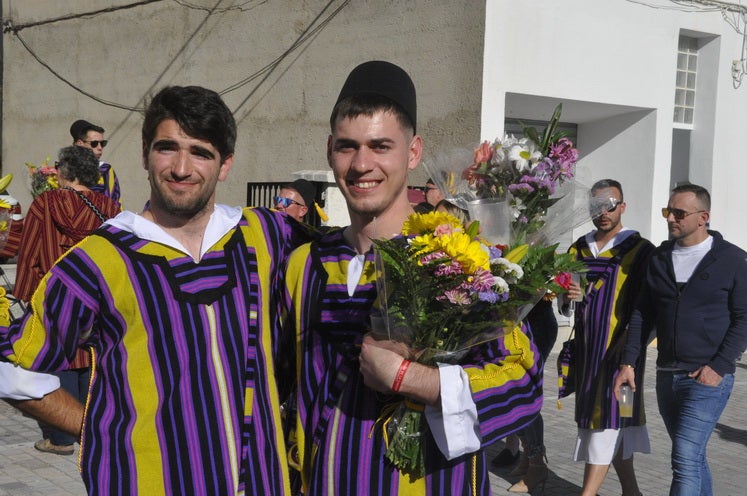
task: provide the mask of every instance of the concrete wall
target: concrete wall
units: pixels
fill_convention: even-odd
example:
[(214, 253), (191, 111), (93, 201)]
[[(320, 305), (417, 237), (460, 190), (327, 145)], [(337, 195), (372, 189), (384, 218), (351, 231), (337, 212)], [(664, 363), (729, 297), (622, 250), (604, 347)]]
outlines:
[[(563, 121), (578, 124), (578, 143), (582, 156), (579, 166), (582, 179), (588, 182), (608, 176), (621, 180), (628, 203), (624, 224), (639, 230), (657, 244), (667, 237), (665, 221), (661, 218), (660, 207), (666, 206), (672, 178), (683, 171), (682, 160), (689, 161), (689, 180), (710, 188), (713, 198), (712, 227), (722, 232), (727, 239), (747, 248), (747, 230), (743, 228), (747, 210), (742, 191), (746, 180), (744, 137), (747, 108), (747, 83), (739, 89), (732, 88), (731, 61), (739, 57), (743, 39), (716, 12), (692, 13), (650, 8), (638, 3), (615, 0), (537, 0), (530, 2), (491, 0), (487, 2), (482, 127), (482, 138), (491, 139), (502, 134), (504, 117), (548, 119), (556, 102), (564, 102)], [(681, 33), (702, 39), (699, 55), (696, 112), (688, 149), (682, 150), (682, 135), (673, 141), (673, 111), (678, 40)], [(671, 2), (651, 0), (654, 5), (673, 6)], [(678, 165), (673, 175), (670, 171), (673, 154)]]
[[(353, 1), (301, 0), (245, 1), (190, 0), (189, 4), (206, 9), (189, 8), (171, 0), (21, 29), (17, 34), (53, 70), (90, 95), (126, 108), (100, 103), (65, 84), (31, 56), (14, 33), (3, 34), (2, 172), (17, 175), (10, 190), (27, 208), (31, 200), (25, 181), (24, 161), (37, 163), (72, 141), (67, 129), (75, 119), (82, 118), (104, 126), (109, 144), (103, 154), (121, 177), (124, 206), (139, 211), (148, 195), (140, 152), (140, 113), (145, 98), (166, 84), (200, 84), (222, 92), (239, 125), (236, 161), (229, 180), (219, 187), (218, 200), (231, 204), (245, 204), (247, 181), (284, 181), (300, 170), (328, 170), (325, 155), (329, 113), (346, 75), (356, 64), (373, 58), (397, 62), (410, 72), (419, 91), (419, 131), (425, 139), (426, 159), (441, 150), (479, 139), (485, 2), (473, 0)], [(79, 14), (130, 4), (131, 0), (19, 1), (2, 0), (3, 16), (17, 27), (70, 14)], [(299, 38), (320, 27), (328, 17), (329, 22), (284, 56)], [(411, 184), (424, 184), (425, 172), (414, 171)], [(233, 91), (228, 90), (242, 81), (247, 83)], [(208, 7), (219, 6), (208, 16)], [(235, 4), (243, 8), (226, 8)]]

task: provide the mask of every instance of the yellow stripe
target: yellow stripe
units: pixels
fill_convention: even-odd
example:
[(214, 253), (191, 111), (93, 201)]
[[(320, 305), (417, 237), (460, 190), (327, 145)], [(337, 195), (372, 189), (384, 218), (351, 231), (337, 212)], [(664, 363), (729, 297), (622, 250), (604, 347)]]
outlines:
[(511, 333), (504, 336), (504, 346), (510, 354), (503, 358), (500, 364), (487, 363), (483, 368), (470, 367), (465, 369), (470, 382), (471, 390), (475, 393), (513, 381), (521, 379), (534, 364), (535, 359), (531, 349), (531, 344), (528, 336), (522, 331), (520, 327), (516, 326)]
[(110, 282), (109, 288), (115, 301), (131, 304), (125, 307), (120, 306), (116, 309), (126, 317), (128, 328), (122, 339), (127, 355), (126, 367), (134, 411), (139, 413), (134, 417), (131, 437), (132, 449), (136, 466), (137, 486), (140, 494), (162, 494), (165, 486), (162, 470), (163, 463), (158, 435), (153, 420), (157, 408), (159, 395), (149, 349), (148, 333), (144, 324), (142, 315), (137, 305), (138, 298), (133, 289), (132, 285), (126, 282), (127, 267), (114, 246), (107, 242), (97, 243), (96, 249), (86, 250), (89, 255), (104, 274), (105, 279)]
[[(270, 316), (275, 314), (276, 308), (270, 308), (271, 298), (269, 292), (270, 281), (274, 279), (269, 273), (270, 265), (273, 261), (267, 248), (267, 240), (264, 234), (263, 227), (258, 218), (248, 207), (242, 210), (249, 227), (241, 229), (247, 245), (253, 246), (256, 254), (258, 271), (262, 294), (261, 302), (262, 306), (259, 310), (259, 314), (264, 317), (261, 321), (260, 340), (261, 344), (256, 351), (264, 356), (267, 366), (266, 377), (269, 387), (273, 425), (276, 426), (273, 439), (278, 452), (277, 466), (281, 468), (285, 494), (290, 494), (290, 476), (287, 461), (287, 451), (283, 434), (280, 407), (280, 402), (276, 380), (275, 366), (272, 354), (272, 343), (273, 339)], [(245, 402), (253, 401), (253, 391), (247, 391)], [(245, 403), (245, 409), (251, 412), (252, 406)], [(280, 262), (274, 259), (276, 265)], [(251, 452), (248, 456), (255, 456)]]
[(228, 450), (233, 481), (232, 487), (237, 488), (239, 481), (238, 469), (239, 463), (235, 439), (230, 403), (227, 392), (225, 375), (220, 354), (220, 346), (218, 342), (215, 314), (212, 305), (207, 305), (206, 310), (209, 324), (211, 355), (216, 375), (221, 405), (221, 414), (226, 434), (225, 442)]

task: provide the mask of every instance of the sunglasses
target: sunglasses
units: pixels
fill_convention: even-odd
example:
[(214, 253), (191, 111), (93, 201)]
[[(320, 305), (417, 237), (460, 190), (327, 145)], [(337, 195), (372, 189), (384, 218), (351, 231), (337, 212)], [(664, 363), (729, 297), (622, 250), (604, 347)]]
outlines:
[(294, 204), (301, 206), (306, 206), (296, 201), (289, 198), (277, 196), (273, 197), (274, 205), (281, 205), (282, 208), (287, 208)]
[(669, 217), (670, 213), (674, 218), (674, 219), (678, 221), (682, 220), (688, 216), (697, 213), (705, 212), (705, 210), (697, 210), (692, 212), (688, 212), (680, 209), (664, 207), (661, 210), (662, 215), (665, 219)]
[(94, 140), (88, 141), (80, 140), (85, 143), (89, 144), (91, 148), (97, 148), (100, 144), (102, 148), (106, 147), (108, 143), (108, 140)]
[(606, 213), (610, 213), (615, 212), (618, 206), (623, 203), (623, 202), (611, 197), (609, 198), (593, 198), (590, 203), (589, 208), (590, 216), (595, 219)]

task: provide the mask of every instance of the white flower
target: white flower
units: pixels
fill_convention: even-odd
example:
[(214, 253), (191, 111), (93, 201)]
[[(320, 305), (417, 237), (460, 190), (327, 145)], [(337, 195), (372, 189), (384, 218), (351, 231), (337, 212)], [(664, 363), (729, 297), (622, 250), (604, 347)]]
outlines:
[(495, 292), (498, 293), (505, 293), (509, 292), (509, 287), (507, 282), (503, 278), (498, 276), (494, 276), (493, 281), (493, 285), (496, 289)]
[(523, 277), (524, 273), (522, 267), (517, 264), (513, 263), (508, 260), (504, 258), (496, 258), (490, 260), (491, 267), (496, 264), (503, 275), (510, 283), (515, 283)]
[(513, 161), (515, 167), (519, 172), (530, 171), (534, 168), (542, 156), (536, 144), (531, 140), (525, 138), (520, 140), (510, 147), (508, 154), (509, 160)]

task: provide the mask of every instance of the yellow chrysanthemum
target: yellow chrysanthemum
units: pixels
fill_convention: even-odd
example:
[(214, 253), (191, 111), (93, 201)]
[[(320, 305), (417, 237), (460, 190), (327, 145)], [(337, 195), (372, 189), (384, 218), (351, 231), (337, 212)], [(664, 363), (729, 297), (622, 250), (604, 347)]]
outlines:
[(405, 235), (420, 235), (433, 232), (439, 226), (444, 225), (448, 225), (455, 229), (461, 229), (462, 225), (461, 221), (455, 217), (446, 213), (434, 211), (423, 214), (415, 213), (410, 215), (403, 225), (402, 233)]
[(10, 209), (11, 207), (11, 205), (6, 201), (2, 199), (0, 199), (0, 209)]
[(466, 273), (474, 273), (479, 268), (486, 270), (490, 270), (489, 259), (488, 253), (482, 248), (480, 242), (472, 239), (470, 236), (462, 232), (457, 232), (450, 235), (434, 237), (431, 245), (437, 250), (442, 250), (451, 258), (457, 261), (463, 266)]

